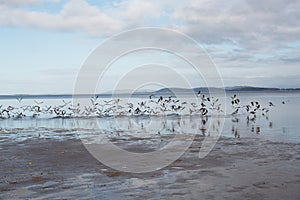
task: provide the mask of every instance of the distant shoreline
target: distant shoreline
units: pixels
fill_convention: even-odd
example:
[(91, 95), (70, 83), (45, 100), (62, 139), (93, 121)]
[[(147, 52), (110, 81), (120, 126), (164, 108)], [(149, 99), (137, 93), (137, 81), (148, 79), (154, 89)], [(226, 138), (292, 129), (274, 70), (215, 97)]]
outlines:
[[(51, 99), (61, 98), (68, 99), (75, 97), (76, 98), (88, 98), (93, 96), (97, 96), (101, 98), (120, 97), (126, 97), (130, 96), (135, 97), (139, 97), (151, 95), (174, 95), (175, 93), (184, 95), (197, 94), (199, 90), (202, 93), (218, 93), (224, 90), (220, 88), (211, 88), (202, 87), (198, 88), (189, 89), (181, 88), (164, 88), (156, 91), (148, 92), (136, 92), (132, 94), (119, 92), (114, 94), (114, 93), (90, 94), (79, 94), (75, 95), (71, 94), (20, 94), (4, 95), (0, 95), (0, 99), (14, 99), (18, 98), (29, 99), (35, 98), (40, 99), (46, 98)], [(240, 86), (236, 87), (225, 87), (225, 93), (250, 93), (254, 92), (259, 93), (263, 92), (264, 93), (273, 93), (300, 92), (300, 88), (276, 88), (254, 87), (247, 86), (245, 87)]]

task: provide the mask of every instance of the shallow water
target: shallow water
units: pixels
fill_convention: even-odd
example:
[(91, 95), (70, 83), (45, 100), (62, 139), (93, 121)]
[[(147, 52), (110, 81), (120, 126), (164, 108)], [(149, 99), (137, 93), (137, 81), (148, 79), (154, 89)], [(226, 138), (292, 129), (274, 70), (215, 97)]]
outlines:
[[(45, 114), (41, 114), (37, 117), (12, 118), (8, 119), (0, 119), (0, 140), (7, 138), (14, 138), (20, 140), (30, 137), (50, 137), (63, 139), (64, 135), (77, 137), (96, 130), (97, 134), (103, 134), (108, 137), (151, 137), (160, 134), (177, 134), (182, 132), (190, 134), (199, 134), (205, 136), (209, 135), (210, 128), (210, 123), (214, 123), (220, 130), (222, 136), (240, 138), (251, 137), (274, 141), (300, 143), (300, 126), (299, 122), (300, 100), (300, 93), (289, 93), (285, 92), (275, 93), (238, 93), (237, 95), (240, 100), (242, 105), (250, 104), (251, 101), (259, 101), (261, 107), (265, 107), (270, 110), (264, 117), (261, 113), (257, 113), (255, 119), (250, 119), (244, 108), (240, 108), (238, 115), (230, 115), (235, 109), (231, 107), (231, 97), (233, 94), (227, 93), (226, 106), (226, 113), (221, 113), (218, 115), (208, 115), (203, 124), (203, 118), (199, 115), (195, 115), (191, 116), (185, 112), (169, 116), (120, 116), (85, 117), (73, 119), (74, 118), (58, 118)], [(25, 99), (20, 103), (14, 99), (1, 99), (0, 104), (4, 109), (10, 105), (17, 108), (26, 105), (37, 105), (33, 99)], [(38, 103), (44, 102), (40, 106), (42, 107), (62, 105), (66, 102), (70, 103), (65, 107), (71, 107), (70, 99), (52, 99), (38, 99)], [(147, 98), (132, 98), (132, 102), (144, 101)], [(184, 101), (189, 103), (194, 100), (187, 95)], [(217, 120), (225, 120), (223, 129), (221, 124), (216, 123)], [(98, 100), (103, 102), (110, 100), (108, 97)], [(270, 101), (276, 106), (273, 107), (268, 106)], [(127, 99), (123, 103), (124, 106), (128, 101)], [(222, 106), (225, 111), (225, 105)]]

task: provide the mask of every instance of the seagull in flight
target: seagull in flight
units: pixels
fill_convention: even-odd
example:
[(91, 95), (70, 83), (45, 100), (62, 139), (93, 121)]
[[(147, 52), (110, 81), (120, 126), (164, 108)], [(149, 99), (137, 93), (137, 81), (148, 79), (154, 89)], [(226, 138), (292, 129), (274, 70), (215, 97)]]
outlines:
[(197, 94), (198, 97), (202, 96), (201, 95), (201, 91), (199, 90)]
[(238, 113), (239, 109), (237, 109), (230, 115), (236, 115)]
[(39, 105), (45, 103), (43, 101), (39, 102), (35, 100), (34, 101), (35, 103)]
[(20, 104), (23, 99), (22, 97), (18, 97), (17, 100)]

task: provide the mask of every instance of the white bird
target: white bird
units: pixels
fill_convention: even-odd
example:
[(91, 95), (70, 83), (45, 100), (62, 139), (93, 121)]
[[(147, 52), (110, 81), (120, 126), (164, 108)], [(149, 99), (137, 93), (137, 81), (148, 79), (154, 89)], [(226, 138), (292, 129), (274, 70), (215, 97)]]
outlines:
[(200, 97), (201, 95), (201, 91), (198, 91), (197, 96)]
[(20, 104), (23, 99), (22, 97), (18, 97), (17, 100)]
[(35, 100), (34, 101), (35, 103), (39, 105), (45, 103), (43, 101), (39, 102)]
[(230, 115), (236, 115), (238, 113), (239, 109), (237, 109)]

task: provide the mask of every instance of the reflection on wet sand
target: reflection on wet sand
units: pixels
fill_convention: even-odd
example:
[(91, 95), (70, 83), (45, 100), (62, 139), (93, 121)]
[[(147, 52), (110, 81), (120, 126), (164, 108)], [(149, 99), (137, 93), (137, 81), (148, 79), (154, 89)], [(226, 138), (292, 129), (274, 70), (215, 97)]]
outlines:
[[(300, 162), (299, 151), (299, 144), (264, 141), (257, 139), (246, 138), (237, 142), (236, 139), (222, 137), (208, 156), (200, 161), (197, 157), (199, 147), (204, 138), (199, 135), (193, 144), (181, 158), (165, 168), (154, 172), (139, 174), (134, 174), (116, 171), (100, 163), (89, 154), (83, 146), (80, 140), (68, 138), (64, 140), (48, 139), (28, 139), (22, 142), (22, 146), (18, 141), (1, 142), (2, 151), (0, 157), (1, 161), (0, 170), (0, 199), (67, 199), (71, 198), (82, 199), (167, 199), (221, 199), (225, 196), (229, 199), (241, 199), (248, 198), (251, 193), (251, 198), (258, 199), (262, 196), (266, 199), (297, 199), (299, 195), (299, 167)], [(120, 139), (115, 141), (135, 152), (142, 152), (146, 145), (134, 146), (124, 145)], [(131, 144), (141, 141), (131, 139)]]

